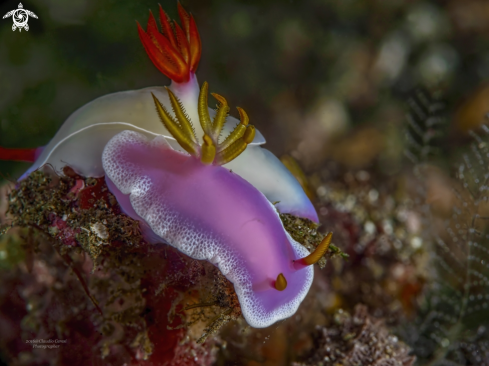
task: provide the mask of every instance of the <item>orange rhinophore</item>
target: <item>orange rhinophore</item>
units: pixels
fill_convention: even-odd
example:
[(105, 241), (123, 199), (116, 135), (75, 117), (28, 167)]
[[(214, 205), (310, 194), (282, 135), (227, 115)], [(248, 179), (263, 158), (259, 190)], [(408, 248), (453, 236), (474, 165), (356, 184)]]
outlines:
[(160, 4), (160, 21), (162, 30), (160, 34), (155, 18), (150, 10), (146, 33), (138, 23), (138, 29), (140, 38), (147, 53), (154, 65), (164, 74), (172, 80), (178, 83), (184, 83), (190, 80), (190, 73), (195, 73), (201, 56), (201, 40), (193, 16), (188, 14), (179, 2), (178, 5), (178, 11), (182, 27), (176, 22), (169, 19), (168, 15), (164, 11)]

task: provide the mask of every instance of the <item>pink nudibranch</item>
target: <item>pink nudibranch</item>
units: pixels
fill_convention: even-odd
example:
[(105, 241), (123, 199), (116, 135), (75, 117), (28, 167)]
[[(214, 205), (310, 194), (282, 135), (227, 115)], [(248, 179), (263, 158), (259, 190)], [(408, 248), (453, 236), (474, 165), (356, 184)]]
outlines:
[[(193, 19), (178, 5), (183, 28), (170, 24), (166, 14), (159, 8), (163, 34), (159, 34), (155, 20), (151, 14), (146, 33), (138, 26), (142, 42), (153, 63), (173, 81), (169, 88), (154, 87), (105, 95), (84, 106), (70, 116), (47, 146), (36, 152), (36, 161), (23, 177), (47, 163), (60, 173), (66, 164), (82, 175), (94, 177), (105, 176), (108, 186), (125, 212), (140, 222), (147, 239), (154, 243), (163, 241), (195, 259), (205, 259), (216, 265), (234, 285), (245, 318), (252, 327), (264, 327), (294, 314), (310, 287), (313, 277), (312, 265), (325, 251), (329, 242), (306, 261), (309, 252), (291, 238), (282, 225), (277, 210), (318, 221), (317, 213), (296, 179), (272, 153), (261, 147), (266, 142), (260, 132), (247, 127), (247, 115), (240, 109), (241, 121), (226, 116), (229, 109), (224, 98), (214, 95), (221, 105), (217, 111), (207, 108), (207, 93), (200, 90), (195, 73), (201, 53), (199, 36)], [(230, 146), (219, 140), (219, 132), (226, 136), (239, 128), (243, 131)], [(202, 122), (185, 130), (185, 119)], [(4, 156), (19, 155), (13, 150)], [(206, 128), (206, 119), (212, 122)], [(173, 96), (177, 106), (170, 101)]]
[(213, 94), (220, 103), (212, 121), (206, 105), (208, 84), (204, 82), (198, 98), (198, 114), (201, 127), (204, 131), (203, 144), (199, 143), (192, 124), (174, 93), (168, 89), (174, 115), (153, 95), (158, 116), (187, 154), (174, 150), (163, 136), (149, 138), (143, 134), (128, 130), (118, 133), (105, 146), (102, 157), (102, 162), (108, 186), (125, 213), (141, 222), (141, 226), (147, 240), (154, 243), (164, 241), (194, 259), (205, 259), (216, 265), (233, 284), (245, 318), (250, 325), (256, 327), (265, 327), (294, 314), (310, 288), (313, 277), (313, 265), (322, 257), (328, 248), (331, 236), (324, 240), (312, 254), (293, 239), (285, 230), (275, 207), (262, 193), (240, 176), (221, 166), (240, 155), (254, 139), (255, 131), (245, 111), (239, 108), (241, 121), (238, 127), (224, 139), (220, 137), (223, 124), (229, 107), (224, 97)]
[[(302, 266), (296, 269), (293, 261), (307, 256), (309, 251), (293, 240), (283, 227), (276, 210), (266, 197), (245, 180), (221, 166), (203, 164), (196, 158), (173, 150), (162, 136), (151, 139), (134, 131), (123, 131), (110, 140), (103, 153), (103, 162), (109, 187), (127, 214), (147, 224), (143, 226), (143, 231), (149, 240), (161, 243), (161, 239), (194, 259), (207, 260), (216, 265), (225, 276), (233, 283), (246, 321), (253, 327), (265, 327), (294, 314), (307, 293), (313, 280), (313, 266)], [(277, 291), (274, 283), (280, 273), (285, 277), (288, 286), (282, 291)]]

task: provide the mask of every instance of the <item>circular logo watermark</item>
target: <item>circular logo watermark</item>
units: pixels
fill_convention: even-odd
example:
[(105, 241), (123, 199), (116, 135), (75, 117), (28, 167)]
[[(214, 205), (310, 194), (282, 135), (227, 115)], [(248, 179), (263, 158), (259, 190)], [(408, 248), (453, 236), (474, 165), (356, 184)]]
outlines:
[(22, 3), (19, 3), (18, 8), (9, 12), (3, 16), (3, 19), (10, 17), (13, 19), (13, 24), (12, 29), (14, 32), (17, 28), (20, 32), (23, 27), (27, 32), (29, 29), (28, 22), (29, 16), (38, 19), (37, 15), (32, 12), (28, 10), (24, 9)]

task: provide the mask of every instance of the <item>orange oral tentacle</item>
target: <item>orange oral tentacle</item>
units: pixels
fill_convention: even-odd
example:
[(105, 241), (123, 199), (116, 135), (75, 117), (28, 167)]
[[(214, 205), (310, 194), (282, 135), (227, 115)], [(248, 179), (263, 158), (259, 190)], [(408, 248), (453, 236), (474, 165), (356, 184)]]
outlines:
[(327, 236), (323, 238), (322, 242), (317, 246), (313, 252), (312, 252), (307, 256), (298, 260), (298, 264), (306, 266), (315, 264), (316, 263), (324, 256), (327, 251), (332, 240), (332, 232), (330, 232)]
[(278, 291), (282, 291), (286, 289), (287, 287), (287, 283), (286, 279), (282, 273), (280, 273), (277, 277), (274, 286)]

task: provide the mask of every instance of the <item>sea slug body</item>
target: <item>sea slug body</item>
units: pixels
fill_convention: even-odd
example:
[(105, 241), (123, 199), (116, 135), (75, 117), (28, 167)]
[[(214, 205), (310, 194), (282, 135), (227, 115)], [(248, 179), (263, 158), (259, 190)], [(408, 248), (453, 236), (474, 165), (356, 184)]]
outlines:
[(170, 87), (154, 87), (104, 96), (83, 107), (70, 116), (46, 148), (25, 150), (0, 148), (0, 158), (30, 160), (35, 162), (22, 178), (45, 164), (50, 164), (60, 173), (66, 164), (83, 176), (104, 177), (109, 188), (126, 214), (139, 221), (146, 239), (153, 243), (166, 242), (194, 259), (211, 261), (233, 283), (246, 321), (253, 327), (265, 327), (294, 314), (309, 290), (313, 279), (313, 266), (325, 253), (331, 241), (330, 233), (312, 254), (291, 238), (282, 225), (278, 212), (288, 213), (318, 221), (315, 209), (298, 182), (276, 157), (261, 146), (266, 140), (251, 124), (245, 110), (238, 108), (240, 120), (228, 116), (230, 108), (223, 96), (212, 94), (218, 102), (217, 110), (208, 109), (208, 85), (205, 81), (200, 88), (195, 75), (201, 52), (200, 38), (193, 18), (178, 4), (182, 27), (171, 22), (160, 6), (161, 34), (151, 14), (146, 33), (139, 25), (139, 34), (146, 51), (155, 66), (173, 81)]
[(245, 111), (239, 108), (241, 123), (221, 142), (221, 130), (229, 108), (225, 99), (220, 95), (212, 94), (220, 103), (212, 121), (206, 107), (208, 85), (204, 82), (199, 96), (198, 111), (200, 124), (204, 132), (203, 144), (199, 144), (192, 124), (173, 92), (168, 90), (175, 117), (153, 96), (157, 112), (162, 122), (186, 153), (174, 150), (163, 136), (148, 138), (143, 134), (129, 130), (121, 132), (112, 138), (105, 147), (102, 158), (107, 184), (126, 214), (140, 221), (145, 237), (151, 242), (166, 242), (192, 258), (211, 261), (233, 283), (245, 318), (250, 325), (256, 327), (265, 327), (294, 314), (310, 288), (313, 277), (313, 264), (324, 254), (331, 239), (331, 235), (312, 253), (293, 240), (285, 230), (276, 209), (264, 195), (243, 178), (221, 166), (238, 156), (254, 138), (255, 132)]
[[(275, 209), (263, 195), (241, 177), (220, 166), (202, 164), (199, 160), (171, 149), (163, 138), (157, 137), (151, 140), (134, 131), (124, 131), (115, 136), (106, 146), (103, 156), (103, 162), (109, 187), (120, 203), (125, 201), (123, 195), (129, 195), (130, 207), (123, 204), (129, 214), (148, 224), (145, 235), (157, 242), (163, 240), (194, 259), (207, 260), (216, 265), (220, 270), (234, 285), (245, 318), (252, 327), (264, 327), (294, 314), (308, 291), (313, 278), (313, 266), (308, 266), (296, 271), (292, 262), (308, 255), (308, 250), (294, 241), (286, 232)], [(280, 273), (287, 279), (287, 287), (282, 291), (275, 290), (274, 283)]]

